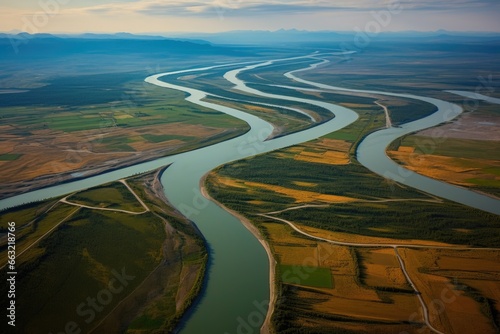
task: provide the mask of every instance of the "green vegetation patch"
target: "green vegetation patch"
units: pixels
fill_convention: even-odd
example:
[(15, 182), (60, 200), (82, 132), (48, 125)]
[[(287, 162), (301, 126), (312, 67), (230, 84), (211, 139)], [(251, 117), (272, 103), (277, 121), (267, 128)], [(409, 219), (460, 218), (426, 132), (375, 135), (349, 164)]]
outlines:
[[(98, 145), (105, 145), (105, 147), (100, 149), (106, 152), (133, 152), (136, 150), (127, 144), (132, 143), (138, 140), (135, 138), (120, 136), (115, 136), (113, 137), (108, 137), (100, 139), (95, 140), (91, 143)], [(100, 148), (95, 148), (98, 150)]]
[(68, 198), (69, 201), (88, 206), (112, 209), (117, 209), (135, 212), (143, 212), (144, 208), (138, 201), (125, 185), (119, 182), (114, 183), (97, 187), (77, 193)]
[[(148, 85), (144, 89), (143, 74), (124, 75), (129, 78), (118, 83), (110, 90), (110, 84), (117, 75), (106, 74), (97, 80), (90, 80), (88, 85), (78, 84), (83, 81), (89, 79), (89, 76), (83, 76), (61, 78), (56, 85), (63, 91), (57, 91), (53, 83), (48, 86), (33, 90), (29, 95), (23, 95), (23, 100), (13, 99), (1, 103), (0, 114), (3, 123), (13, 126), (13, 130), (7, 130), (20, 136), (19, 129), (30, 131), (45, 129), (68, 132), (91, 130), (99, 130), (104, 133), (115, 127), (132, 128), (176, 123), (193, 124), (211, 126), (218, 128), (234, 128), (243, 129), (247, 128), (246, 123), (238, 119), (210, 109), (199, 106), (185, 100), (185, 93)], [(58, 98), (56, 102), (51, 97), (57, 93)], [(73, 86), (79, 86), (68, 89), (64, 85)], [(7, 94), (3, 94), (0, 100), (5, 99)], [(111, 81), (106, 83), (105, 76)], [(86, 94), (81, 95), (84, 89)]]
[[(17, 322), (22, 332), (61, 332), (68, 321), (74, 321), (85, 333), (100, 322), (102, 318), (141, 283), (144, 279), (158, 264), (162, 256), (161, 247), (165, 234), (161, 220), (151, 213), (135, 216), (118, 213), (81, 209), (74, 217), (44, 239), (35, 247), (41, 251), (40, 256), (19, 266), (17, 303), (19, 310)], [(99, 307), (95, 310), (90, 306), (88, 298), (93, 298)]]
[(417, 120), (430, 115), (437, 111), (437, 107), (434, 105), (423, 101), (417, 100), (412, 100), (408, 99), (403, 101), (405, 102), (401, 105), (391, 105), (391, 101), (382, 101), (382, 103), (388, 107), (390, 117), (393, 125), (399, 125), (413, 121)]
[[(300, 131), (315, 125), (315, 124), (310, 121), (309, 117), (284, 108), (265, 106), (261, 106), (257, 104), (247, 103), (248, 102), (243, 103), (215, 98), (211, 98), (207, 100), (212, 102), (240, 110), (244, 112), (252, 114), (272, 124), (276, 127), (281, 129), (279, 135), (284, 135)], [(252, 108), (253, 106), (266, 108), (268, 111), (264, 112), (259, 109), (256, 110)], [(331, 114), (323, 118), (326, 120), (332, 118), (333, 114)], [(313, 108), (305, 107), (308, 110), (313, 110)]]
[[(295, 184), (296, 181), (307, 182), (317, 184), (313, 191), (323, 194), (337, 195), (376, 201), (372, 203), (349, 203), (333, 204), (326, 208), (304, 208), (282, 212), (278, 217), (300, 224), (333, 231), (379, 237), (386, 237), (400, 239), (417, 239), (478, 246), (496, 247), (498, 242), (497, 236), (500, 232), (500, 217), (448, 201), (439, 202), (415, 201), (417, 199), (431, 199), (427, 194), (389, 181), (372, 173), (357, 163), (339, 166), (334, 166), (298, 161), (290, 163), (290, 159), (282, 157), (278, 151), (226, 165), (217, 170), (217, 176), (273, 185), (300, 190), (311, 190)], [(264, 218), (255, 217), (255, 213), (277, 211), (300, 205), (289, 197), (275, 192), (263, 191), (257, 188), (245, 189), (219, 185), (214, 176), (209, 176), (208, 181), (209, 190), (215, 198), (231, 208), (251, 216), (258, 223)], [(471, 233), (465, 234), (458, 232), (459, 229), (471, 229)], [(262, 201), (264, 205), (251, 204), (256, 200)], [(384, 199), (389, 199), (397, 201), (379, 202)], [(405, 199), (414, 199), (412, 202), (404, 202)]]
[(479, 186), (490, 187), (496, 187), (500, 188), (500, 180), (482, 179), (474, 178), (470, 178), (472, 179), (467, 179), (464, 181), (472, 183)]
[(172, 135), (161, 135), (145, 134), (141, 136), (148, 141), (152, 143), (158, 143), (173, 140), (179, 140), (183, 141), (192, 139), (195, 138), (190, 136)]
[(78, 113), (70, 116), (65, 115), (63, 116), (53, 116), (47, 115), (47, 118), (42, 118), (41, 122), (44, 122), (50, 129), (69, 132), (88, 130), (97, 129), (102, 128), (103, 123), (103, 119), (99, 117), (85, 117)]
[[(283, 212), (278, 217), (297, 223), (330, 231), (399, 239), (411, 239), (430, 240), (449, 243), (489, 247), (497, 247), (500, 230), (500, 220), (499, 216), (447, 201), (441, 203), (419, 202), (414, 201), (410, 203), (393, 202), (379, 203), (375, 206), (370, 203), (349, 203), (337, 204), (324, 208), (305, 208)], [(470, 233), (465, 234), (460, 232), (460, 229), (471, 229)]]
[[(16, 324), (20, 333), (50, 332), (54, 333), (65, 332), (69, 322), (76, 332), (112, 332), (125, 331), (126, 326), (132, 321), (131, 332), (171, 332), (201, 289), (207, 257), (204, 241), (192, 224), (154, 195), (144, 184), (151, 184), (155, 173), (150, 173), (129, 180), (129, 184), (153, 211), (138, 215), (107, 211), (86, 209), (50, 200), (3, 211), (0, 215), (0, 222), (16, 221), (17, 257), (16, 262), (19, 275), (16, 287), (16, 306), (19, 313)], [(122, 184), (117, 182), (81, 192), (86, 201), (99, 202), (109, 200), (136, 205), (137, 201), (130, 191)], [(181, 270), (187, 265), (198, 271), (198, 275), (180, 308), (176, 299), (180, 287)], [(167, 220), (174, 230), (167, 235), (163, 220)], [(0, 249), (0, 258), (7, 260), (5, 243)], [(123, 308), (133, 316), (137, 314), (137, 319), (123, 316)], [(7, 296), (7, 285), (3, 285), (0, 290), (3, 296)], [(32, 247), (20, 255), (28, 246)], [(60, 223), (58, 227), (49, 231)]]
[(7, 232), (8, 221), (12, 221), (16, 222), (17, 229), (18, 229), (36, 218), (40, 214), (46, 210), (47, 210), (47, 202), (41, 203), (36, 202), (22, 205), (14, 208), (5, 210), (0, 213), (0, 233), (4, 233)]
[[(165, 321), (163, 318), (154, 318), (150, 317), (147, 315), (141, 315), (141, 316), (133, 320), (133, 321), (128, 328), (128, 330), (133, 332), (134, 330), (149, 331), (154, 330), (160, 328), (164, 325)], [(175, 295), (172, 295), (171, 298), (175, 299)]]
[(406, 137), (402, 140), (400, 145), (415, 147), (415, 153), (425, 154), (440, 155), (451, 157), (477, 159), (496, 160), (500, 160), (500, 150), (498, 150), (498, 143), (495, 141), (448, 138), (435, 138), (415, 135)]
[(18, 159), (23, 155), (21, 154), (1, 154), (0, 157), (0, 161), (14, 161)]
[[(72, 206), (61, 203), (54, 205), (53, 201), (47, 201), (36, 205), (31, 204), (18, 208), (9, 210), (0, 216), (0, 220), (6, 224), (9, 221), (14, 221), (16, 224), (16, 250), (18, 254), (24, 251), (36, 241), (69, 216), (70, 214), (75, 212), (76, 208)], [(3, 243), (0, 247), (0, 266), (5, 264), (7, 260), (7, 245)], [(18, 264), (28, 261), (36, 252), (32, 252), (33, 248), (25, 253), (23, 257), (17, 259)], [(6, 228), (2, 226), (2, 231), (6, 232)]]
[[(243, 160), (222, 167), (217, 170), (218, 177), (234, 178), (252, 182), (262, 183), (294, 189), (311, 191), (309, 187), (296, 185), (296, 181), (316, 184), (314, 191), (323, 194), (335, 195), (359, 198), (370, 200), (385, 198), (428, 198), (428, 195), (410, 188), (396, 186), (385, 179), (372, 173), (364, 167), (356, 163), (336, 166), (295, 160), (291, 163), (290, 159), (282, 158), (281, 153), (287, 150), (275, 152)], [(243, 205), (245, 201), (258, 200), (274, 205), (272, 209), (277, 210), (289, 207), (294, 201), (275, 192), (256, 189), (249, 190), (238, 188), (227, 189), (217, 184), (215, 179), (208, 178), (213, 181), (208, 184), (216, 193), (217, 199), (225, 203), (231, 203)], [(266, 207), (249, 206), (248, 211), (266, 210)], [(239, 193), (236, 199), (231, 192)], [(280, 206), (284, 204), (289, 206)]]
[[(323, 138), (343, 140), (353, 143), (357, 143), (368, 133), (372, 132), (385, 126), (385, 115), (379, 106), (373, 104), (372, 108), (351, 108), (359, 114), (359, 117), (357, 121), (344, 128), (324, 136)], [(351, 153), (355, 152), (356, 144), (351, 149)]]
[(291, 284), (295, 284), (313, 287), (322, 288), (326, 288), (333, 289), (334, 285), (333, 277), (330, 268), (316, 267), (306, 266), (288, 265), (284, 265), (280, 264), (279, 267), (280, 276), (283, 283)]
[[(155, 283), (150, 287), (144, 287), (144, 292), (147, 296), (147, 304), (132, 321), (128, 327), (127, 333), (145, 332), (149, 333), (164, 332), (171, 332), (180, 320), (185, 311), (194, 300), (201, 289), (205, 270), (205, 265), (208, 257), (203, 239), (194, 226), (171, 207), (167, 206), (160, 198), (154, 196), (150, 189), (144, 187), (144, 183), (150, 183), (156, 173), (152, 173), (148, 175), (140, 176), (127, 180), (130, 187), (142, 198), (147, 200), (148, 205), (154, 213), (164, 218), (175, 229), (175, 233), (168, 233), (164, 244), (163, 253), (166, 259), (153, 276), (157, 277), (157, 282), (164, 284)], [(199, 268), (198, 277), (188, 294), (185, 302), (180, 309), (177, 303), (178, 291), (181, 284), (181, 272), (184, 267), (193, 265)], [(162, 289), (157, 298), (151, 298), (153, 290)]]

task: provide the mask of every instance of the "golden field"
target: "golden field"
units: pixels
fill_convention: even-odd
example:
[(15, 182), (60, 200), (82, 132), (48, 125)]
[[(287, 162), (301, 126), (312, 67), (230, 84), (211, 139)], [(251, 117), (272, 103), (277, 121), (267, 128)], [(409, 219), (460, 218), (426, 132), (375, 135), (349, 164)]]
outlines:
[(391, 158), (403, 164), (406, 168), (426, 176), (459, 185), (470, 186), (475, 185), (470, 180), (476, 179), (487, 180), (491, 182), (500, 182), (500, 176), (490, 172), (494, 169), (500, 168), (500, 161), (496, 160), (474, 159), (460, 158), (427, 154), (418, 154), (413, 152), (411, 148), (405, 147), (401, 147), (396, 151), (389, 151), (388, 153)]
[[(500, 312), (500, 251), (476, 250), (439, 250), (429, 249), (423, 250), (401, 249), (400, 253), (404, 260), (408, 271), (420, 291), (428, 307), (431, 320), (435, 327), (447, 333), (497, 333), (493, 319), (494, 314)], [(489, 299), (480, 298), (484, 295)], [(474, 290), (480, 292), (475, 294)]]
[[(382, 332), (393, 332), (396, 328), (400, 331), (406, 330), (411, 331), (415, 327), (403, 324), (410, 319), (419, 322), (423, 320), (420, 314), (418, 300), (413, 292), (393, 292), (376, 290), (373, 286), (382, 286), (398, 289), (409, 289), (396, 260), (393, 249), (362, 249), (359, 257), (353, 248), (345, 246), (339, 246), (326, 242), (317, 241), (292, 235), (292, 229), (287, 225), (269, 222), (262, 225), (268, 236), (272, 250), (279, 264), (286, 264), (313, 267), (330, 268), (335, 283), (332, 289), (307, 286), (307, 290), (299, 287), (295, 292), (298, 300), (303, 301), (311, 311), (321, 315), (338, 317), (339, 321), (334, 323), (338, 328), (353, 329), (358, 326), (355, 321), (375, 321), (372, 330)], [(307, 314), (297, 320), (302, 326), (315, 326), (328, 323), (330, 327), (332, 323), (320, 318), (311, 318)], [(365, 280), (361, 279), (358, 266), (366, 267), (367, 274)], [(297, 273), (297, 280), (300, 281), (301, 276), (308, 273)]]

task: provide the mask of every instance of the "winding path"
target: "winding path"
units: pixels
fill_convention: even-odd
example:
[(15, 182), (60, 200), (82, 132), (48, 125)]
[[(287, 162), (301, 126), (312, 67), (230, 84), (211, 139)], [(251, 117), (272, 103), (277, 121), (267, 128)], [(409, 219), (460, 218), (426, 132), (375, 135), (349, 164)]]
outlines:
[[(57, 204), (62, 203), (76, 207), (76, 209), (72, 211), (45, 233), (26, 247), (22, 251), (17, 254), (17, 258), (22, 255), (50, 234), (63, 223), (65, 222), (77, 212), (78, 212), (80, 208), (85, 208), (93, 210), (110, 211), (115, 212), (119, 212), (134, 215), (140, 215), (146, 213), (150, 211), (149, 207), (147, 206), (133, 190), (124, 179), (118, 181), (125, 185), (138, 201), (146, 210), (142, 212), (135, 212), (126, 210), (95, 207), (80, 204), (68, 201), (67, 198), (72, 195), (69, 195), (57, 201), (46, 210), (42, 214), (46, 214), (52, 210)], [(2, 266), (1, 265), (0, 270), (4, 268), (6, 264)], [(26, 225), (30, 226), (34, 220)], [(163, 218), (159, 216), (163, 221)]]
[(374, 103), (383, 108), (385, 114), (386, 120), (386, 128), (390, 128), (392, 127), (392, 123), (389, 112), (388, 107), (384, 105), (377, 101)]
[(70, 205), (93, 210), (109, 211), (114, 212), (119, 212), (134, 215), (140, 215), (146, 213), (150, 211), (149, 207), (145, 204), (142, 200), (133, 190), (124, 179), (118, 181), (123, 184), (144, 208), (144, 211), (138, 212), (120, 209), (116, 209), (108, 208), (97, 207), (81, 204), (69, 201), (66, 199), (72, 195), (70, 195), (65, 197), (60, 200), (60, 202)]
[(330, 239), (316, 236), (307, 232), (303, 231), (290, 221), (277, 217), (271, 216), (271, 214), (275, 214), (289, 210), (299, 209), (306, 207), (325, 207), (318, 205), (302, 205), (296, 207), (265, 214), (258, 214), (258, 215), (266, 218), (284, 223), (291, 227), (296, 232), (309, 238), (340, 246), (377, 248), (392, 248), (399, 263), (402, 271), (408, 283), (412, 288), (420, 303), (422, 309), (423, 319), (426, 325), (434, 332), (438, 334), (444, 334), (433, 326), (430, 322), (429, 311), (421, 293), (411, 278), (407, 270), (403, 259), (398, 252), (398, 248), (430, 249), (440, 249), (463, 250), (489, 250), (498, 251), (500, 248), (479, 248), (471, 247), (449, 246), (421, 245), (409, 244), (395, 244), (373, 243), (360, 243), (337, 241)]
[(423, 319), (426, 325), (433, 331), (438, 334), (443, 334), (443, 333), (434, 328), (430, 322), (429, 319), (428, 309), (419, 290), (418, 290), (416, 286), (411, 279), (407, 271), (403, 260), (399, 254), (398, 249), (401, 245), (378, 244), (376, 243), (360, 243), (344, 242), (334, 241), (326, 238), (318, 237), (308, 233), (301, 230), (297, 227), (291, 222), (287, 220), (265, 214), (260, 214), (260, 216), (279, 221), (288, 225), (294, 230), (299, 233), (310, 238), (336, 245), (343, 246), (366, 247), (393, 248), (395, 252), (395, 255), (400, 265), (402, 271), (407, 281), (410, 285), (414, 291), (418, 298), (422, 308)]

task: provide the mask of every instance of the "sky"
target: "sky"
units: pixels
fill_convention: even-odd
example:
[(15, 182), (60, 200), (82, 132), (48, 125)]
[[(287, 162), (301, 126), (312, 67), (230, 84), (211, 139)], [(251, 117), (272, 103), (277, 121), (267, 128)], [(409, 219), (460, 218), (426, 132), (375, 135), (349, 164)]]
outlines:
[(378, 32), (383, 31), (433, 31), (442, 29), (453, 31), (479, 31), (500, 32), (500, 0), (289, 0), (140, 0), (136, 1), (124, 0), (0, 0), (0, 32), (21, 31), (32, 33), (130, 32), (135, 33), (213, 32), (236, 30), (273, 30), (286, 29)]

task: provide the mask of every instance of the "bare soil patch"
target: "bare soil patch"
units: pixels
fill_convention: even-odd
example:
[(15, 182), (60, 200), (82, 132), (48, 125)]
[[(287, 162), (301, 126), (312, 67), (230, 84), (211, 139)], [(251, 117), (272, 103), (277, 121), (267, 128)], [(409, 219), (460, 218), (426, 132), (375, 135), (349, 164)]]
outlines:
[(478, 113), (465, 113), (455, 121), (438, 127), (424, 130), (418, 133), (420, 135), (432, 137), (441, 137), (443, 136), (451, 138), (482, 140), (500, 141), (500, 118), (493, 115)]

